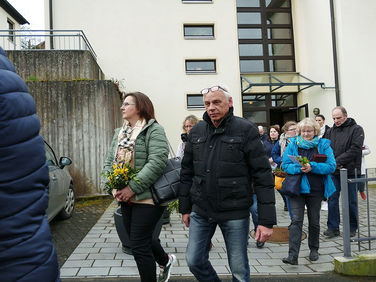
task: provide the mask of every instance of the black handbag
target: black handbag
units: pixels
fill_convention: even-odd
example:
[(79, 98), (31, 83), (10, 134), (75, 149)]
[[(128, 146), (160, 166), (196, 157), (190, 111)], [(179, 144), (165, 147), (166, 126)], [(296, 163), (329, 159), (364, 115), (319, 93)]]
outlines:
[(162, 175), (154, 184), (151, 188), (153, 202), (157, 205), (165, 204), (178, 198), (178, 188), (180, 181), (181, 158), (177, 157), (176, 156), (169, 142), (170, 151), (174, 157), (168, 159), (166, 167)]
[(302, 174), (288, 174), (282, 184), (282, 186), (280, 192), (285, 195), (292, 197), (298, 196), (300, 195), (301, 187)]

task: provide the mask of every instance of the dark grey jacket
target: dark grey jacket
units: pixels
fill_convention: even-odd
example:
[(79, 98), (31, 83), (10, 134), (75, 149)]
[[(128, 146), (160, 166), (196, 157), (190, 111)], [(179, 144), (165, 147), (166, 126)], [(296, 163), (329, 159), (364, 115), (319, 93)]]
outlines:
[[(333, 127), (326, 131), (323, 137), (331, 140), (331, 146), (333, 150), (337, 165), (348, 169), (348, 175), (355, 175), (354, 169), (356, 168), (359, 175), (361, 172), (361, 166), (362, 148), (364, 140), (364, 133), (363, 128), (356, 123), (354, 119), (348, 118), (343, 124), (339, 126), (333, 125)], [(340, 172), (336, 170), (335, 174), (338, 174)]]
[(202, 216), (215, 221), (221, 221), (245, 218), (249, 216), (249, 208), (252, 203), (253, 181), (258, 200), (258, 206), (259, 224), (264, 226), (271, 227), (276, 223), (274, 188), (274, 183), (268, 159), (266, 155), (264, 146), (260, 139), (257, 127), (252, 123), (242, 118), (234, 116), (231, 107), (230, 111), (218, 128), (214, 127), (207, 113), (204, 114), (204, 120), (200, 122), (191, 130), (186, 144), (181, 171), (181, 181), (179, 192), (179, 213), (186, 214), (194, 211)]

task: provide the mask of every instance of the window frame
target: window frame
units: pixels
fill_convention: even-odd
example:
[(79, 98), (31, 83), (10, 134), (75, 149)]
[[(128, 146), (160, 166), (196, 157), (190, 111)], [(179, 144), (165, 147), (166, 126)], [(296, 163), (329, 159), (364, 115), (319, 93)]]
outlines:
[[(271, 72), (270, 64), (269, 61), (282, 60), (286, 60), (291, 61), (292, 69), (287, 71), (296, 72), (295, 54), (294, 43), (293, 28), (291, 4), (291, 0), (289, 0), (289, 7), (283, 7), (275, 8), (277, 7), (267, 8), (265, 0), (260, 0), (260, 7), (237, 7), (237, 14), (247, 12), (257, 12), (261, 14), (261, 24), (237, 24), (238, 29), (261, 29), (262, 37), (261, 39), (238, 39), (238, 45), (245, 44), (262, 44), (263, 48), (263, 52), (262, 56), (239, 56), (239, 61), (258, 60), (263, 60), (264, 68), (262, 72)], [(286, 13), (290, 14), (290, 24), (268, 24), (267, 19), (267, 13), (271, 12)], [(291, 44), (291, 55), (269, 55), (269, 44)], [(276, 39), (268, 38), (268, 30), (272, 31), (274, 29), (289, 29), (291, 34), (291, 38)], [(279, 71), (281, 70), (274, 70), (274, 72)], [(248, 72), (240, 72), (244, 74)], [(285, 72), (285, 70), (280, 72)]]
[[(203, 95), (202, 94), (192, 93), (188, 93), (190, 94), (186, 94), (186, 101), (187, 109), (194, 110), (200, 110), (205, 109), (205, 107), (203, 99)], [(202, 106), (200, 105), (190, 105), (189, 102), (189, 98), (191, 97), (201, 97), (202, 102)]]
[(8, 28), (9, 32), (8, 33), (8, 40), (12, 42), (13, 44), (15, 40), (14, 34), (15, 26), (15, 24), (11, 19), (7, 18)]
[[(184, 39), (215, 39), (215, 35), (214, 24), (183, 24), (183, 33)], [(201, 28), (199, 27), (205, 28), (210, 27), (211, 29), (212, 35), (186, 35), (186, 28), (190, 28), (191, 27)]]
[(213, 0), (182, 0), (182, 3), (185, 4), (212, 4), (213, 2)]
[[(216, 59), (185, 59), (185, 64), (184, 62), (185, 68), (185, 73), (188, 74), (216, 74), (217, 72), (217, 64)], [(187, 63), (189, 63), (190, 62), (213, 62), (214, 64), (214, 69), (212, 70), (188, 70), (187, 67)]]

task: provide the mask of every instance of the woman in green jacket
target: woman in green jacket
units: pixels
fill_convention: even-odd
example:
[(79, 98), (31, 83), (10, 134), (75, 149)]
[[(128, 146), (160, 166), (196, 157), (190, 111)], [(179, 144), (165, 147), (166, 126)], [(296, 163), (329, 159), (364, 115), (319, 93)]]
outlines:
[(108, 191), (121, 203), (122, 217), (130, 239), (130, 246), (140, 274), (141, 281), (156, 281), (155, 261), (160, 265), (160, 273), (157, 281), (168, 281), (173, 263), (177, 260), (173, 254), (167, 254), (163, 249), (158, 239), (152, 239), (153, 231), (166, 207), (154, 205), (150, 188), (162, 174), (167, 162), (169, 150), (164, 128), (155, 121), (153, 104), (145, 94), (138, 92), (126, 94), (121, 108), (124, 125), (116, 130), (105, 164), (104, 170), (106, 171), (110, 169), (114, 160), (123, 162), (139, 170), (135, 179), (130, 180), (129, 185), (120, 190)]

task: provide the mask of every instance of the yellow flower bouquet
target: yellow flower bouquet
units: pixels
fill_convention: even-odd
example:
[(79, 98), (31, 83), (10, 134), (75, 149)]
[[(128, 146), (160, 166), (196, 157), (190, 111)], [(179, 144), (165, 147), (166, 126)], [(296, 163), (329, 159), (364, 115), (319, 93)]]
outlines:
[(120, 190), (126, 187), (131, 179), (133, 179), (138, 182), (139, 182), (136, 176), (138, 171), (138, 170), (131, 167), (129, 165), (122, 162), (114, 162), (111, 170), (107, 171), (104, 175), (106, 179), (105, 185), (105, 189), (110, 193), (111, 193), (112, 189)]

